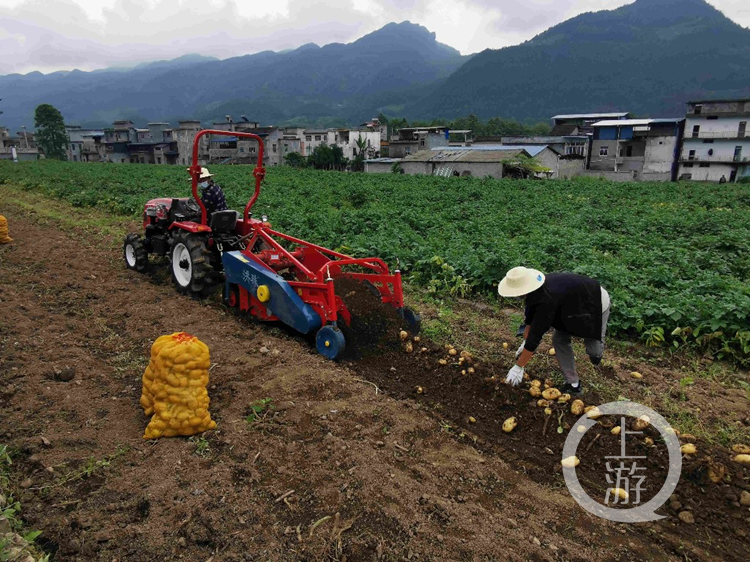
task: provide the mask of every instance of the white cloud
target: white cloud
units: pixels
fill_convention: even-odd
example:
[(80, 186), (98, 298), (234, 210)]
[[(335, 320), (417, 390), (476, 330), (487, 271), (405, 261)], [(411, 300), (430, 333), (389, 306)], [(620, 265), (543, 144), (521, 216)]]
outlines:
[[(616, 8), (633, 0), (273, 0), (63, 0), (0, 0), (0, 73), (56, 70), (76, 68), (87, 70), (150, 60), (172, 58), (192, 52), (224, 58), (266, 50), (290, 49), (312, 41), (321, 45), (333, 42), (350, 42), (393, 21), (409, 20), (423, 25), (436, 33), (438, 40), (458, 49), (465, 54), (517, 44), (558, 23), (583, 12)], [(714, 5), (740, 24), (750, 27), (750, 3), (745, 0), (710, 0)]]

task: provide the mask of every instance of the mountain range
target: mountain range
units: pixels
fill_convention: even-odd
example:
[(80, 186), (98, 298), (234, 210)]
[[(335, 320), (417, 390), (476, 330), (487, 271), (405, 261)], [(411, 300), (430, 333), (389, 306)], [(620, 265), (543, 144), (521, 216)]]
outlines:
[(0, 123), (14, 130), (32, 125), (35, 106), (48, 102), (61, 110), (67, 122), (90, 126), (109, 126), (114, 120), (128, 118), (142, 126), (149, 121), (176, 121), (182, 118), (199, 119), (205, 123), (243, 114), (267, 126), (296, 123), (320, 126), (354, 125), (380, 113), (412, 119), (454, 118), (472, 113), (481, 118), (500, 116), (531, 122), (546, 121), (555, 113), (629, 111), (640, 116), (678, 116), (684, 114), (686, 100), (701, 98), (750, 97), (750, 30), (740, 27), (703, 0), (638, 0), (619, 9), (583, 14), (555, 26), (521, 45), (465, 56), (436, 40), (434, 33), (412, 22), (392, 23), (350, 44), (304, 45), (292, 51), (260, 53), (220, 60), (193, 54), (173, 60), (89, 72), (75, 71), (0, 76)]

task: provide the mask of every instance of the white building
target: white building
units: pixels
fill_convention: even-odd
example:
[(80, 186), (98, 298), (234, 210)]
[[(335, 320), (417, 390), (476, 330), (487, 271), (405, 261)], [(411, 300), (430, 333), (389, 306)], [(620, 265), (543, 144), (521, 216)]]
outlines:
[(683, 180), (706, 181), (718, 182), (723, 179), (728, 182), (734, 182), (743, 177), (750, 177), (750, 129), (747, 125), (750, 120), (750, 99), (737, 99), (735, 100), (714, 100), (689, 102), (685, 130), (685, 134), (680, 161), (679, 178)]

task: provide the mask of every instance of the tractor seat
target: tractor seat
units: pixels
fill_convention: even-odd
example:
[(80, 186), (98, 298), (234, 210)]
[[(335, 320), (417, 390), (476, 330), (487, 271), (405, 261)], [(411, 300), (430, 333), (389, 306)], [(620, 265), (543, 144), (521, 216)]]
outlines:
[(234, 233), (238, 217), (238, 212), (233, 210), (225, 210), (223, 211), (216, 211), (211, 215), (209, 224), (213, 232), (217, 233), (228, 234)]

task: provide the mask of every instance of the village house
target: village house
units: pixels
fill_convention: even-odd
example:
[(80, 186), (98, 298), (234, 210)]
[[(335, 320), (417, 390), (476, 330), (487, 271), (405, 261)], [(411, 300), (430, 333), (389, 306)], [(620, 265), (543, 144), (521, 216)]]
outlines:
[(436, 127), (424, 127), (402, 128), (395, 132), (389, 142), (388, 151), (388, 157), (393, 158), (404, 158), (422, 151), (426, 151), (436, 147), (447, 146), (450, 144), (450, 131), (448, 127), (440, 126)]
[(5, 127), (0, 127), (0, 159), (5, 160), (13, 160), (14, 156), (19, 161), (30, 161), (37, 160), (43, 156), (37, 146), (33, 132), (29, 132), (24, 128), (14, 136), (11, 136), (9, 131)]
[(718, 181), (735, 182), (744, 177), (750, 177), (750, 130), (747, 125), (750, 118), (750, 99), (737, 99), (733, 100), (709, 100), (688, 102), (684, 141), (679, 161), (679, 179), (686, 180), (720, 182)]
[(505, 176), (505, 161), (515, 158), (521, 155), (530, 158), (530, 154), (522, 148), (497, 146), (490, 148), (458, 147), (437, 147), (430, 150), (424, 150), (408, 156), (399, 161), (399, 165), (405, 174), (412, 175), (430, 175), (448, 177), (490, 177), (499, 179)]
[(104, 148), (101, 142), (105, 132), (101, 129), (84, 129), (80, 126), (76, 125), (67, 125), (66, 129), (69, 139), (69, 144), (67, 148), (67, 160), (77, 162), (86, 162), (90, 161), (95, 162), (103, 161)]
[(594, 131), (589, 160), (588, 171), (583, 175), (603, 177), (617, 181), (675, 181), (677, 177), (677, 159), (684, 129), (685, 118), (671, 118), (669, 119), (626, 119), (601, 121), (593, 125)]

